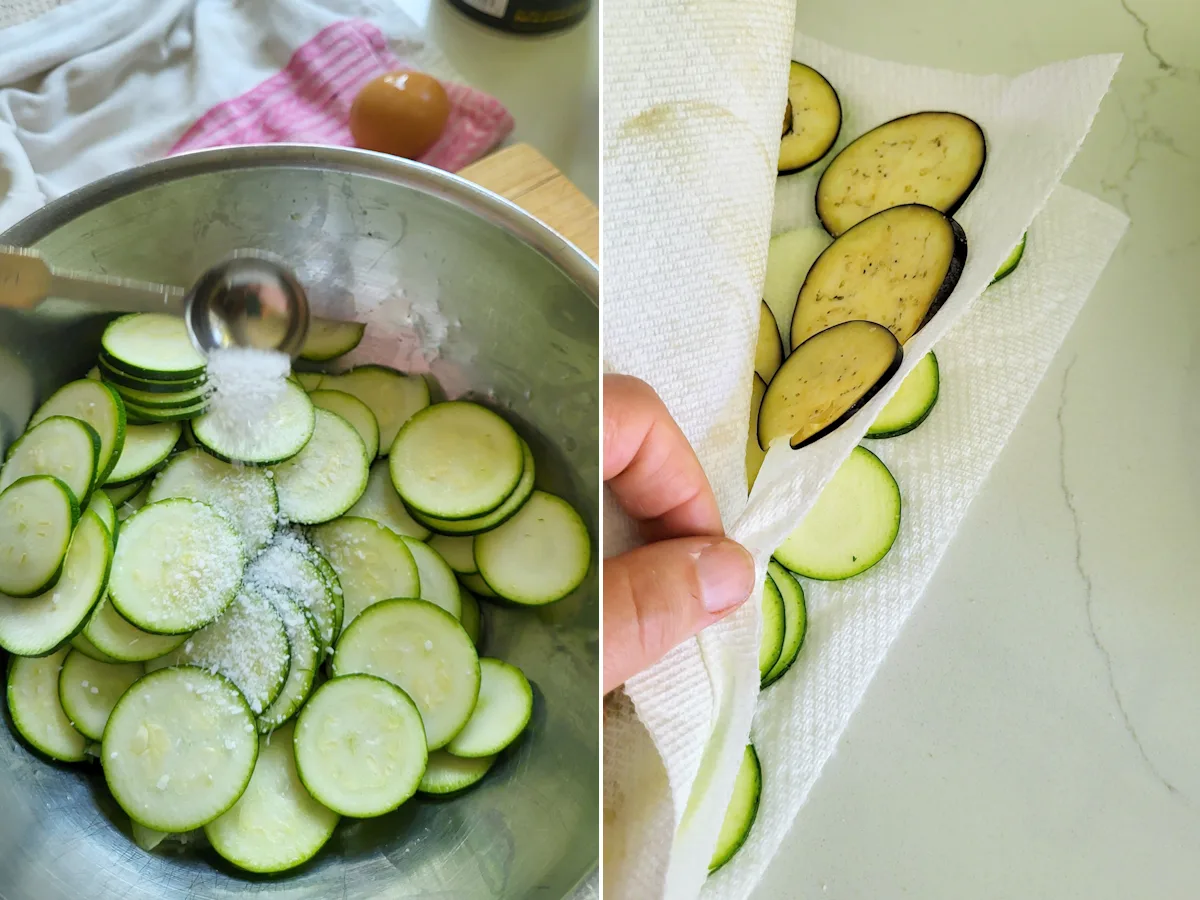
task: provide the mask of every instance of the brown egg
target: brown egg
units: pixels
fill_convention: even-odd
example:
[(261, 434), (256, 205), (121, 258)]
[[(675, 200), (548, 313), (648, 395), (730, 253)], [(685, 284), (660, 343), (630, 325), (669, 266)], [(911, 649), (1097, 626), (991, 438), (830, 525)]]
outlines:
[(397, 71), (378, 77), (364, 86), (354, 100), (350, 113), (349, 128), (358, 147), (408, 158), (416, 158), (428, 151), (441, 135), (448, 119), (450, 104), (445, 90), (436, 79), (419, 72)]

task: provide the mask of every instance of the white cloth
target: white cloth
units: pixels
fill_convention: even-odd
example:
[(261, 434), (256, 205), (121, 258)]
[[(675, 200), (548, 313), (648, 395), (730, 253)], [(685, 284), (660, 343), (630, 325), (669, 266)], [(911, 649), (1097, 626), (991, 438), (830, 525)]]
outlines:
[(283, 67), (294, 50), (335, 20), (354, 16), (374, 22), (390, 40), (399, 56), (415, 59), (421, 67), (440, 77), (455, 77), (438, 52), (423, 44), (419, 28), (393, 3), (381, 0), (74, 0), (31, 20), (0, 31), (0, 231), (50, 200), (103, 176), (163, 155), (191, 124), (211, 106), (245, 92)]
[[(940, 409), (917, 433), (880, 453), (896, 463), (905, 501), (905, 530), (891, 555), (874, 572), (838, 587), (809, 585), (810, 628), (801, 664), (764, 697), (753, 728), (764, 764), (764, 796), (750, 843), (703, 891), (721, 899), (747, 897), (791, 823), (881, 660), (925, 585), (972, 497), (1125, 227), (1123, 217), (1093, 200), (1064, 194), (1041, 238), (1035, 229), (1024, 266), (1029, 292), (997, 314), (998, 298), (979, 301), (992, 315), (962, 318), (1048, 198), (1088, 130), (1119, 60), (1111, 55), (1058, 64), (1017, 78), (969, 76), (874, 61), (790, 33), (791, 3), (607, 0), (605, 20), (605, 351), (608, 368), (644, 377), (657, 388), (705, 464), (730, 534), (752, 550), (761, 572), (771, 551), (800, 519), (906, 374), (956, 324)], [(773, 213), (775, 230), (815, 225), (812, 196), (820, 169), (777, 181), (774, 173), (789, 57), (807, 62), (827, 76), (841, 97), (845, 118), (839, 146), (895, 115), (931, 108), (959, 110), (984, 125), (990, 153), (982, 180), (956, 217), (968, 234), (969, 258), (955, 292), (933, 321), (907, 344), (902, 372), (861, 413), (832, 435), (800, 451), (772, 448), (749, 500), (745, 496), (744, 452), (759, 298)], [(758, 698), (757, 647), (759, 611), (753, 601), (633, 680), (607, 710), (605, 737), (605, 891), (610, 898), (693, 898), (701, 889)], [(633, 532), (607, 507), (605, 553), (623, 550)]]

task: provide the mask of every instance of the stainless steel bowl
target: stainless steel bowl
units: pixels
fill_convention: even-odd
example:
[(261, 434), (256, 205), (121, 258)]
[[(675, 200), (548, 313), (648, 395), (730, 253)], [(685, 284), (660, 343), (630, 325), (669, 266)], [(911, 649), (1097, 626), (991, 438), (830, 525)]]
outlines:
[[(593, 524), (598, 516), (598, 288), (596, 268), (577, 251), (513, 205), (459, 178), (398, 159), (350, 150), (295, 146), (265, 146), (207, 151), (148, 164), (65, 196), (11, 228), (0, 242), (40, 248), (53, 265), (182, 285), (190, 283), (208, 264), (241, 247), (263, 248), (293, 261), (316, 311), (335, 309), (347, 296), (393, 298), (407, 280), (433, 278), (445, 317), (461, 321), (442, 346), (441, 360), (506, 411), (535, 448), (540, 486), (567, 496)], [(109, 797), (98, 766), (60, 766), (36, 757), (7, 728), (0, 731), (0, 894), (7, 900), (205, 900), (252, 893), (281, 898), (364, 900), (368, 898), (579, 898), (596, 896), (599, 805), (598, 592), (594, 572), (583, 590), (559, 604), (538, 612), (489, 609), (486, 651), (521, 666), (535, 686), (536, 704), (531, 730), (476, 790), (444, 802), (412, 801), (394, 813), (375, 820), (345, 821), (318, 859), (294, 873), (270, 879), (242, 875), (207, 851), (145, 854), (130, 842), (128, 821)], [(37, 402), (91, 366), (103, 321), (58, 301), (31, 315), (0, 311), (0, 451), (20, 433)]]

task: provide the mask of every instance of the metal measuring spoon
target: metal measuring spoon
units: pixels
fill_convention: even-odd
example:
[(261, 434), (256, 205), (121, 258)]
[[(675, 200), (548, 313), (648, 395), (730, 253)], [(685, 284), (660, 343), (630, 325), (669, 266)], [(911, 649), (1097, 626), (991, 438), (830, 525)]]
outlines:
[(51, 297), (79, 301), (107, 311), (164, 313), (183, 317), (194, 345), (207, 356), (214, 349), (236, 346), (281, 351), (294, 358), (302, 349), (309, 325), (307, 294), (291, 272), (272, 255), (255, 251), (241, 251), (208, 269), (187, 292), (177, 287), (109, 276), (73, 273), (52, 268), (36, 250), (0, 246), (0, 307), (32, 310)]

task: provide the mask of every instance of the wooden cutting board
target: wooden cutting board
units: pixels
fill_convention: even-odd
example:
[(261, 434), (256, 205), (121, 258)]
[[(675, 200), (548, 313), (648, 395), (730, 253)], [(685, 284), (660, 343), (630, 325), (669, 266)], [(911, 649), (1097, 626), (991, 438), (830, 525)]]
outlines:
[(548, 160), (529, 144), (516, 144), (499, 151), (461, 170), (458, 174), (508, 199), (552, 228), (596, 262), (599, 257), (599, 212), (596, 206)]

